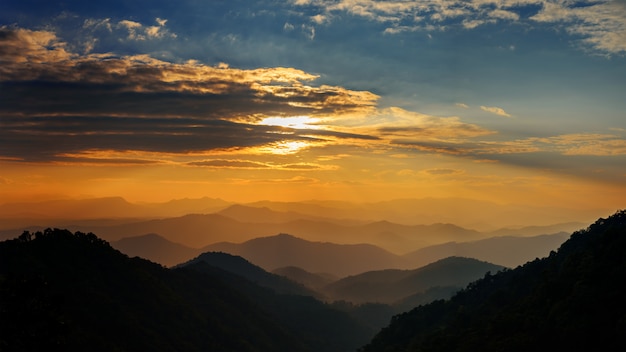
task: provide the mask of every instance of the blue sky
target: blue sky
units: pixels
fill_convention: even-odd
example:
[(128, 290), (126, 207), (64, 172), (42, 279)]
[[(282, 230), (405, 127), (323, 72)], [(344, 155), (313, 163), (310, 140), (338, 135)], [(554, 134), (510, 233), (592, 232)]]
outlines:
[[(118, 153), (178, 153), (179, 160), (170, 155), (168, 161), (216, 167), (227, 165), (232, 180), (239, 164), (247, 173), (254, 164), (266, 171), (280, 165), (297, 165), (285, 179), (303, 178), (326, 184), (351, 181), (349, 176), (336, 176), (368, 162), (366, 157), (351, 149), (359, 146), (406, 162), (395, 165), (387, 163), (359, 178), (374, 180), (386, 171), (398, 175), (458, 175), (449, 181), (458, 190), (465, 182), (510, 179), (511, 167), (528, 177), (569, 178), (624, 190), (626, 174), (626, 1), (617, 0), (601, 1), (539, 0), (468, 0), (377, 1), (367, 0), (212, 1), (6, 1), (0, 3), (0, 21), (6, 48), (15, 48), (16, 53), (3, 52), (2, 91), (9, 92), (0, 103), (6, 129), (0, 151), (13, 167), (21, 161), (42, 163), (87, 162), (98, 151), (118, 152), (106, 160), (154, 164), (165, 162), (155, 154), (125, 158)], [(192, 123), (166, 122), (198, 138), (140, 136), (124, 147), (123, 136), (143, 129), (163, 130), (163, 118), (177, 115), (199, 122), (204, 132), (196, 136), (186, 128)], [(293, 149), (291, 160), (258, 159), (254, 153), (211, 156), (215, 150), (266, 146), (287, 141), (291, 143), (315, 143)], [(194, 94), (180, 95), (164, 77), (185, 70), (203, 73), (215, 69), (224, 74), (221, 89), (214, 80), (210, 93), (177, 79), (178, 88)], [(44, 134), (53, 145), (64, 134), (76, 139), (55, 150), (34, 148), (24, 136)], [(134, 67), (114, 79), (96, 80), (87, 66), (109, 73), (113, 61)], [(265, 117), (310, 116), (305, 125), (267, 125)], [(81, 139), (70, 133), (91, 130), (95, 125), (110, 132), (101, 138)], [(403, 184), (404, 190), (413, 187), (410, 178), (380, 178), (381, 190), (385, 182)], [(123, 81), (135, 82), (122, 89), (127, 95), (113, 95), (112, 85)], [(335, 177), (305, 174), (304, 170), (335, 170)], [(324, 154), (353, 155), (331, 163)], [(278, 75), (268, 81), (261, 78), (261, 68)], [(291, 129), (285, 139), (276, 138), (280, 128)], [(26, 131), (22, 117), (40, 129)], [(41, 117), (52, 114), (60, 118), (54, 123)], [(79, 78), (68, 78), (67, 72), (82, 72)], [(114, 109), (109, 105), (114, 96), (120, 104)], [(99, 116), (97, 122), (77, 116)], [(241, 74), (257, 77), (241, 81)], [(224, 124), (230, 125), (228, 134), (222, 133)], [(19, 175), (16, 170), (5, 183)]]

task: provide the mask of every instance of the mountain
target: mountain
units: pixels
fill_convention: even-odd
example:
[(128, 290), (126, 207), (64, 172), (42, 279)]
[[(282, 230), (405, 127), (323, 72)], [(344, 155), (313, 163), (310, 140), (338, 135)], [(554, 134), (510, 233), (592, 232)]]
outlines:
[[(422, 198), (420, 199), (398, 199), (387, 201), (364, 203), (359, 204), (340, 201), (324, 201), (280, 202), (264, 201), (246, 204), (255, 207), (266, 207), (273, 210), (286, 212), (290, 211), (324, 217), (364, 220), (368, 222), (387, 221), (395, 223), (411, 225), (418, 224), (453, 223), (465, 228), (476, 229), (482, 231), (490, 231), (502, 228), (517, 228), (526, 226), (530, 224), (541, 226), (578, 221), (586, 222), (607, 213), (607, 209), (594, 209), (584, 210), (570, 209), (566, 207), (549, 207), (506, 204), (460, 198)], [(558, 229), (549, 233), (566, 230)]]
[[(184, 216), (159, 219), (128, 220), (120, 223), (119, 219), (90, 220), (78, 220), (54, 221), (55, 225), (61, 226), (76, 231), (92, 231), (108, 241), (116, 241), (126, 237), (133, 237), (153, 233), (173, 242), (179, 243), (189, 247), (200, 248), (209, 244), (224, 241), (244, 241), (259, 237), (271, 236), (277, 233), (290, 233), (312, 241), (328, 241), (345, 244), (371, 243), (397, 253), (411, 251), (425, 246), (448, 241), (465, 241), (484, 237), (481, 233), (446, 224), (420, 225), (407, 226), (383, 221), (365, 224), (338, 224), (336, 220), (327, 221), (306, 219), (301, 219), (277, 223), (278, 218), (272, 218), (275, 212), (237, 206), (223, 210), (225, 214), (239, 213), (238, 218), (248, 213), (255, 219), (266, 217), (270, 220), (264, 223), (244, 222), (219, 214), (189, 214)], [(42, 229), (30, 223), (24, 223), (32, 226), (17, 226), (18, 229), (0, 231), (0, 238), (10, 238), (13, 234), (26, 228), (33, 231)], [(15, 218), (8, 223), (16, 224)]]
[(316, 216), (308, 214), (304, 214), (292, 211), (279, 211), (273, 210), (267, 207), (256, 207), (239, 204), (234, 204), (218, 212), (218, 214), (228, 217), (241, 222), (256, 223), (284, 223), (299, 220), (309, 220), (322, 222), (326, 222), (343, 225), (354, 225), (363, 224), (363, 221), (348, 219), (342, 219), (330, 217)]
[(336, 309), (311, 297), (279, 293), (200, 260), (180, 268), (169, 269), (140, 258), (130, 258), (114, 249), (106, 242), (92, 234), (49, 229), (35, 234), (25, 232), (17, 239), (0, 242), (0, 315), (0, 346), (6, 351), (114, 351), (352, 351), (372, 336), (371, 330), (361, 325), (347, 313)]
[(426, 247), (407, 254), (402, 257), (407, 261), (419, 265), (426, 264), (445, 257), (452, 256), (458, 256), (474, 258), (512, 268), (537, 258), (545, 257), (553, 250), (559, 247), (568, 237), (567, 233), (562, 232), (556, 234), (525, 237), (503, 236), (468, 242), (450, 242)]
[(130, 350), (168, 351), (237, 350), (250, 351), (294, 348), (302, 351), (307, 350), (298, 340), (277, 324), (252, 302), (218, 277), (191, 271), (172, 271), (142, 259), (131, 259), (117, 251), (93, 234), (73, 233), (62, 230), (47, 230), (36, 234), (25, 233), (18, 239), (0, 243), (0, 311), (2, 315), (0, 342), (3, 350), (84, 350), (97, 351)]
[(547, 257), (530, 262), (515, 269), (488, 275), (470, 285), (447, 301), (441, 300), (417, 308), (409, 312), (394, 317), (390, 325), (382, 330), (362, 351), (545, 351), (626, 351), (624, 336), (626, 329), (626, 255), (626, 211), (620, 211), (605, 219), (600, 219), (584, 230), (574, 232), (569, 239)]
[(374, 302), (391, 304), (415, 294), (422, 293), (434, 287), (454, 287), (459, 289), (464, 287), (469, 283), (481, 277), (487, 272), (496, 272), (504, 267), (468, 258), (449, 257), (413, 270), (395, 270), (391, 269), (376, 271), (372, 271), (344, 278), (330, 284), (322, 289), (325, 294), (335, 300), (344, 300), (356, 303)]
[(151, 210), (155, 216), (164, 217), (168, 217), (181, 216), (189, 214), (205, 214), (214, 213), (230, 206), (233, 203), (218, 198), (202, 197), (204, 198), (190, 199), (188, 198), (171, 200), (163, 203), (142, 203), (141, 205)]
[(293, 266), (288, 266), (286, 267), (278, 268), (272, 271), (272, 273), (285, 277), (295, 282), (297, 282), (311, 289), (319, 291), (323, 287), (339, 279), (339, 278), (335, 276), (330, 274), (326, 274), (322, 273), (318, 274), (311, 273), (303, 269)]
[(284, 233), (276, 236), (257, 238), (240, 244), (225, 242), (206, 246), (203, 251), (219, 251), (241, 256), (269, 271), (286, 266), (296, 266), (310, 272), (326, 272), (341, 277), (383, 268), (403, 267), (402, 260), (397, 256), (378, 247), (367, 244), (338, 244), (323, 242), (310, 242)]
[(260, 286), (269, 288), (278, 293), (287, 294), (293, 294), (309, 296), (316, 296), (316, 293), (293, 281), (281, 276), (270, 273), (240, 257), (226, 253), (218, 252), (207, 252), (201, 254), (195, 258), (177, 266), (184, 267), (200, 262), (206, 263), (213, 267), (221, 269), (242, 277)]
[[(179, 217), (141, 221), (112, 226), (95, 226), (89, 227), (107, 241), (116, 241), (125, 237), (132, 237), (151, 233), (155, 233), (170, 241), (179, 243), (192, 248), (199, 248), (218, 241), (240, 241), (264, 235), (265, 231), (254, 225), (239, 222), (217, 214), (191, 214)], [(85, 227), (76, 227), (80, 230), (87, 231)]]
[(586, 226), (586, 223), (580, 222), (566, 222), (568, 223), (563, 223), (541, 226), (527, 226), (516, 228), (503, 228), (485, 233), (492, 237), (512, 236), (519, 237), (527, 237), (545, 234), (558, 233), (562, 232), (571, 233)]
[(24, 218), (47, 219), (66, 219), (70, 218), (77, 219), (118, 218), (144, 217), (150, 213), (148, 209), (140, 205), (131, 204), (121, 197), (108, 197), (106, 198), (99, 198), (75, 200), (53, 200), (40, 202), (24, 203), (8, 203), (0, 205), (0, 214), (2, 214), (2, 218)]
[(140, 236), (124, 238), (110, 243), (112, 247), (130, 256), (136, 256), (156, 262), (164, 265), (170, 267), (188, 260), (196, 256), (200, 253), (199, 249), (193, 248), (177, 243), (168, 240), (156, 234), (148, 234)]

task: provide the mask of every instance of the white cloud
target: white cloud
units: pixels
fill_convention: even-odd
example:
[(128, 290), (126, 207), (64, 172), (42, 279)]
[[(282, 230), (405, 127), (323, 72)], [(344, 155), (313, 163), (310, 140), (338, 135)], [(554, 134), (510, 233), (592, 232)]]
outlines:
[(484, 106), (480, 106), (480, 108), (484, 111), (504, 117), (513, 117), (503, 109), (499, 107), (492, 107)]
[(145, 26), (138, 22), (127, 20), (118, 21), (117, 28), (125, 29), (128, 33), (126, 40), (142, 41), (152, 39), (160, 39), (166, 37), (176, 38), (178, 36), (174, 33), (171, 33), (165, 26), (167, 19), (156, 18), (155, 21), (158, 25), (154, 26)]
[(383, 31), (387, 34), (396, 34), (404, 32), (444, 30), (452, 26), (459, 26), (469, 30), (488, 24), (527, 21), (527, 17), (523, 19), (515, 9), (530, 5), (541, 6), (539, 12), (530, 17), (530, 22), (552, 24), (577, 38), (583, 46), (605, 54), (626, 54), (626, 2), (615, 0), (582, 0), (578, 1), (566, 0), (424, 0), (418, 1), (390, 0), (291, 0), (295, 6), (310, 6), (318, 8), (319, 13), (311, 18), (312, 22), (320, 24), (342, 16), (332, 16), (333, 13), (342, 12), (390, 25)]

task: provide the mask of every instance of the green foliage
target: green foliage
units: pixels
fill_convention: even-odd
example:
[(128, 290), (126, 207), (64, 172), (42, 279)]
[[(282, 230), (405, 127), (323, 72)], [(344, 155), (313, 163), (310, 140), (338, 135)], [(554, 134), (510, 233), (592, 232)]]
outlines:
[(601, 219), (585, 230), (576, 232), (555, 252), (545, 259), (537, 259), (513, 270), (506, 270), (493, 274), (489, 273), (460, 292), (448, 301), (436, 301), (395, 317), (390, 325), (379, 333), (362, 351), (544, 351), (611, 351), (626, 350), (626, 260), (626, 211), (621, 211), (606, 219)]

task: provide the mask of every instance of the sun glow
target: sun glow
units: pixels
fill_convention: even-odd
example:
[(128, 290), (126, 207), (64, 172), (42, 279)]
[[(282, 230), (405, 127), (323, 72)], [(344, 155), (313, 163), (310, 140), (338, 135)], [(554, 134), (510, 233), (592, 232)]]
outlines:
[(266, 146), (261, 148), (260, 151), (267, 153), (285, 155), (298, 153), (300, 151), (308, 147), (310, 147), (311, 143), (303, 141), (280, 141)]
[(262, 119), (259, 124), (263, 125), (274, 126), (279, 126), (288, 128), (301, 129), (319, 129), (320, 127), (316, 124), (320, 122), (320, 118), (313, 118), (309, 116), (291, 116), (287, 117), (273, 116)]

